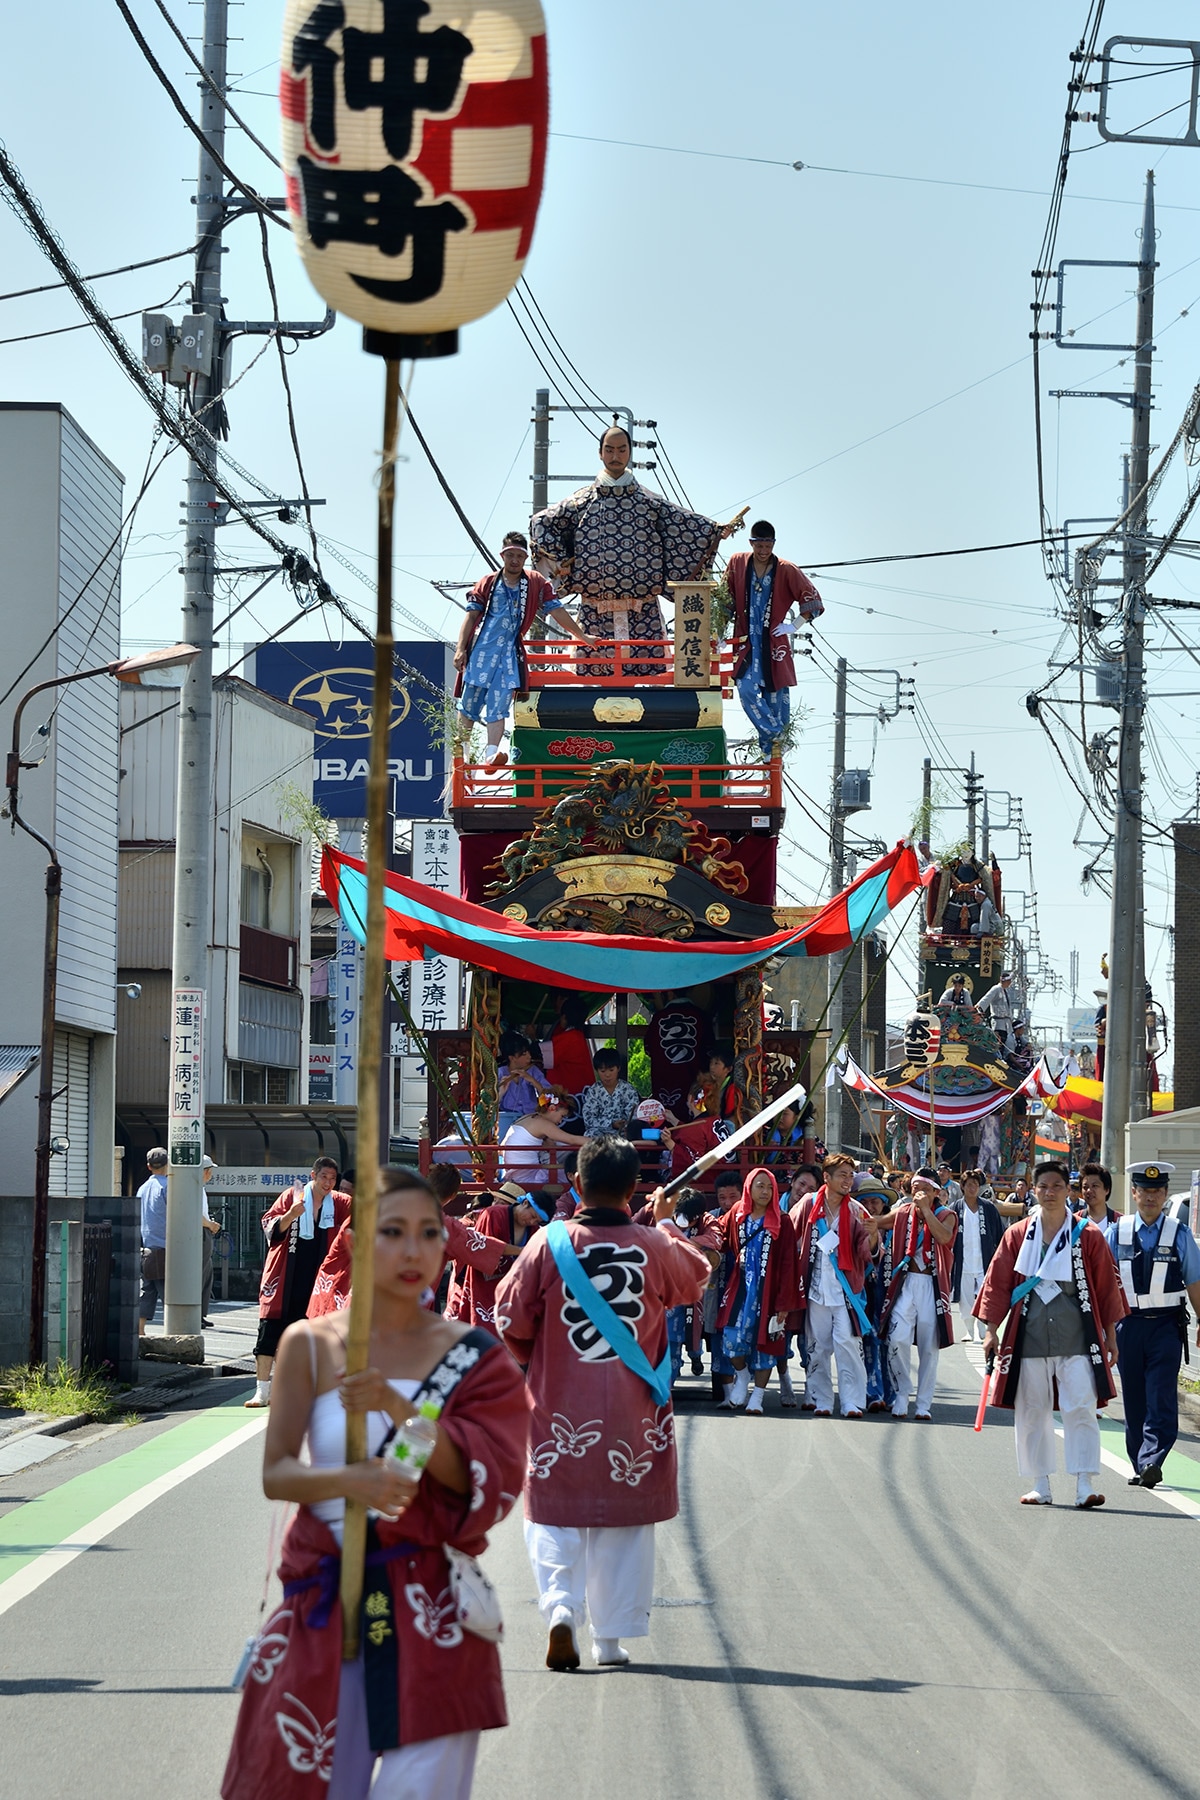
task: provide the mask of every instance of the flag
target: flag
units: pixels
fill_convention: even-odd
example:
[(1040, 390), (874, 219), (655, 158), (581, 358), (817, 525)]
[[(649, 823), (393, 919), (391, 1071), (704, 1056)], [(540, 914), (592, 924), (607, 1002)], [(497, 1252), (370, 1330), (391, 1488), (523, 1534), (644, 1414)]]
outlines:
[[(1051, 1101), (1060, 1093), (1063, 1084), (1055, 1078), (1043, 1055), (1023, 1082), (1013, 1091), (991, 1083), (990, 1090), (960, 1095), (935, 1091), (936, 1123), (939, 1128), (952, 1128), (976, 1122), (1021, 1095), (1026, 1098), (1044, 1098)], [(871, 1093), (926, 1126), (930, 1124), (929, 1094), (913, 1081), (893, 1087), (884, 1086), (863, 1071), (851, 1057), (842, 1076), (846, 1086), (857, 1091)]]

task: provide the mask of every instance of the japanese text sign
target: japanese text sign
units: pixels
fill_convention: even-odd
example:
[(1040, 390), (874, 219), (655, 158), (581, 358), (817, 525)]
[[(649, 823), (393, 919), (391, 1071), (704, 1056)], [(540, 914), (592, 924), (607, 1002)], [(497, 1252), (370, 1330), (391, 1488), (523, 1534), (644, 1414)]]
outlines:
[(168, 1139), (169, 1162), (173, 1166), (198, 1166), (202, 1160), (203, 1118), (203, 990), (177, 989), (173, 991), (168, 1079), (169, 1108)]
[(706, 579), (692, 582), (669, 582), (675, 603), (673, 683), (675, 687), (706, 688), (712, 686), (712, 604), (713, 584)]
[(548, 76), (544, 17), (536, 0), (289, 0), (285, 16), (281, 76), (284, 165), (288, 205), (303, 261), (312, 281), (329, 305), (377, 331), (407, 334), (446, 333), (498, 306), (520, 276), (532, 237), (542, 185), (548, 124)]

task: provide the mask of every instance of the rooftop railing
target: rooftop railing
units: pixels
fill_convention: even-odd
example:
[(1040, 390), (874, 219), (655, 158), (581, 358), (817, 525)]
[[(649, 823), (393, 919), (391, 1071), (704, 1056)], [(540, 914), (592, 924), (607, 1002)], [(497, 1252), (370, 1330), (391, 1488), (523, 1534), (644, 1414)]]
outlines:
[[(452, 808), (502, 812), (548, 806), (585, 786), (598, 765), (591, 763), (519, 763), (500, 765), (464, 762), (456, 757), (452, 779), (451, 802)], [(747, 764), (655, 765), (672, 798), (687, 809), (721, 808), (763, 813), (783, 806), (781, 761), (777, 756), (768, 762)], [(619, 749), (602, 760), (619, 760)]]
[(571, 685), (604, 688), (638, 686), (722, 688), (727, 694), (732, 692), (732, 651), (727, 644), (709, 653), (702, 676), (676, 681), (676, 647), (673, 640), (596, 640), (586, 646), (568, 638), (525, 643), (530, 689)]

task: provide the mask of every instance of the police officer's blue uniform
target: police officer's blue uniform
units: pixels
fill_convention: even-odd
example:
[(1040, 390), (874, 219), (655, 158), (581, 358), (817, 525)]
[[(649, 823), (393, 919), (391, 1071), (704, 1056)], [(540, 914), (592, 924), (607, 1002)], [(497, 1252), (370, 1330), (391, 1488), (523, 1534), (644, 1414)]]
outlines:
[[(1115, 1258), (1130, 1312), (1116, 1327), (1127, 1454), (1135, 1472), (1130, 1482), (1154, 1487), (1162, 1477), (1162, 1465), (1177, 1439), (1179, 1418), (1177, 1383), (1187, 1328), (1187, 1288), (1200, 1279), (1200, 1250), (1184, 1222), (1168, 1216), (1166, 1210), (1149, 1226), (1134, 1211), (1107, 1227), (1106, 1236)], [(1167, 1189), (1170, 1164), (1136, 1164), (1128, 1171), (1134, 1186)]]

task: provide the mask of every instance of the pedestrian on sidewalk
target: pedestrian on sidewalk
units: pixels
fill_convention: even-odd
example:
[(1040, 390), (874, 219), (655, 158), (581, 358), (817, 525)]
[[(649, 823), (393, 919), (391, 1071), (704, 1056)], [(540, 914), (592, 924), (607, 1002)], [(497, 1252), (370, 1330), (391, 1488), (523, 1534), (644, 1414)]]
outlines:
[(141, 1206), (141, 1277), (138, 1317), (139, 1336), (146, 1336), (146, 1327), (153, 1318), (165, 1284), (165, 1266), (168, 1151), (156, 1146), (147, 1153), (148, 1178), (136, 1194)]
[(577, 1629), (589, 1618), (595, 1663), (616, 1666), (629, 1661), (620, 1639), (648, 1636), (654, 1585), (654, 1525), (678, 1512), (677, 1473), (667, 1347), (667, 1312), (674, 1306), (699, 1304), (709, 1277), (709, 1262), (673, 1221), (674, 1202), (659, 1189), (653, 1197), (654, 1227), (633, 1224), (629, 1205), (641, 1175), (635, 1146), (612, 1135), (589, 1137), (578, 1153), (577, 1181), (584, 1204), (573, 1218), (536, 1233), (496, 1292), (496, 1322), (507, 1347), (526, 1370), (531, 1411), (529, 1467), (525, 1485), (525, 1536), (543, 1617), (549, 1628), (546, 1666), (559, 1671), (579, 1668)]
[(212, 1328), (213, 1320), (209, 1317), (214, 1279), (214, 1256), (215, 1240), (222, 1228), (221, 1223), (213, 1219), (208, 1204), (208, 1185), (218, 1165), (211, 1156), (205, 1155), (202, 1160), (202, 1265), (201, 1328)]
[[(284, 1597), (255, 1644), (221, 1792), (224, 1800), (368, 1800), (469, 1800), (480, 1732), (507, 1724), (498, 1649), (461, 1619), (452, 1593), (449, 1549), (476, 1558), (518, 1492), (526, 1442), (526, 1399), (518, 1370), (494, 1338), (425, 1310), (420, 1297), (439, 1278), (445, 1241), (441, 1209), (422, 1177), (407, 1168), (381, 1171), (368, 1368), (346, 1377), (347, 1312), (291, 1326), (279, 1342), (277, 1379), (264, 1450), (263, 1491), (269, 1499), (299, 1503), (285, 1536), (279, 1572)], [(345, 1500), (370, 1508), (359, 1657), (343, 1664), (339, 1584)], [(415, 1484), (381, 1451), (429, 1401), (440, 1402), (433, 1450)], [(369, 1458), (353, 1465), (345, 1462), (345, 1413), (366, 1412)]]
[(260, 1284), (259, 1309), (260, 1323), (255, 1346), (256, 1392), (244, 1404), (251, 1408), (269, 1406), (272, 1365), (280, 1337), (289, 1324), (304, 1318), (320, 1268), (341, 1226), (351, 1219), (351, 1197), (337, 1190), (338, 1165), (329, 1157), (316, 1158), (308, 1181), (286, 1188), (261, 1218), (268, 1249)]
[(1128, 1311), (1103, 1232), (1085, 1219), (1073, 1220), (1069, 1206), (1069, 1170), (1062, 1163), (1044, 1162), (1034, 1170), (1034, 1207), (1029, 1219), (1009, 1226), (989, 1267), (975, 1313), (988, 1324), (982, 1347), (987, 1360), (999, 1356), (991, 1404), (1013, 1410), (1018, 1469), (1034, 1486), (1021, 1497), (1021, 1505), (1052, 1505), (1051, 1477), (1057, 1467), (1056, 1406), (1062, 1417), (1066, 1471), (1076, 1479), (1076, 1509), (1102, 1507), (1105, 1497), (1094, 1489), (1100, 1466), (1100, 1434), (1096, 1411), (1116, 1395), (1111, 1373), (1117, 1354), (1116, 1325)]
[(1126, 1450), (1134, 1471), (1128, 1483), (1153, 1488), (1162, 1480), (1164, 1462), (1177, 1440), (1179, 1423), (1178, 1377), (1188, 1334), (1188, 1298), (1200, 1320), (1200, 1251), (1186, 1223), (1168, 1214), (1167, 1201), (1172, 1164), (1142, 1161), (1128, 1168), (1135, 1211), (1106, 1226), (1107, 1243), (1114, 1256), (1129, 1312), (1115, 1327), (1124, 1416)]

